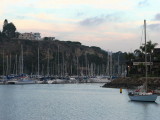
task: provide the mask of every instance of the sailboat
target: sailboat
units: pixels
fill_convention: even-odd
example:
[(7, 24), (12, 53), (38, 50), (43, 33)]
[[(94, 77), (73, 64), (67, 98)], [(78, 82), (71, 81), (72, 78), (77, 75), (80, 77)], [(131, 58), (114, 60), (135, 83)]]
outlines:
[(147, 50), (146, 45), (146, 20), (144, 20), (144, 31), (145, 35), (144, 33), (145, 43), (145, 70), (146, 72), (145, 77), (146, 81), (145, 82), (139, 91), (129, 92), (129, 95), (128, 93), (130, 100), (135, 101), (150, 102), (155, 102), (157, 98), (157, 95), (152, 93), (153, 92), (148, 92), (148, 90), (147, 83), (148, 85), (147, 76), (147, 62), (146, 64), (147, 61), (146, 48)]
[(24, 69), (23, 64), (23, 45), (21, 45), (21, 58), (20, 71), (20, 75), (18, 75), (14, 76), (14, 78), (8, 81), (7, 80), (7, 84), (23, 84), (21, 85), (26, 84), (35, 84), (36, 82), (35, 81), (30, 79), (28, 75), (23, 73), (23, 67)]

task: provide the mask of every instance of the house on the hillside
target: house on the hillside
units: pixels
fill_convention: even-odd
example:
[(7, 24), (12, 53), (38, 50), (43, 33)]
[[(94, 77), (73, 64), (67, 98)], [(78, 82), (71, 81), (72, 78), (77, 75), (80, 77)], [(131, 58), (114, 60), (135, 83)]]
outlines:
[(41, 37), (40, 33), (34, 33), (35, 40), (40, 40), (41, 38)]
[(19, 35), (19, 39), (26, 39), (31, 40), (35, 40), (35, 38), (33, 34), (34, 33), (23, 33)]
[(34, 33), (30, 32), (32, 33), (23, 33), (19, 35), (19, 39), (23, 39), (34, 40), (40, 40), (41, 38), (40, 33)]

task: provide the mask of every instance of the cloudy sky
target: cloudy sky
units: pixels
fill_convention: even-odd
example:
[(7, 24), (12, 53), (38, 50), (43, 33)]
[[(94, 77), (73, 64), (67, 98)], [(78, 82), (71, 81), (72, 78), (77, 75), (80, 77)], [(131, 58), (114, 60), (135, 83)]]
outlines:
[(144, 41), (143, 32), (143, 22), (145, 18), (147, 21), (147, 40), (152, 40), (152, 42), (160, 44), (160, 0), (8, 0), (0, 0), (0, 30), (2, 30), (4, 19), (8, 19), (9, 22), (13, 22), (17, 29), (17, 31), (22, 33), (27, 32), (41, 32), (42, 37), (47, 36), (53, 36), (60, 40), (69, 41), (80, 41), (83, 45), (92, 46), (97, 46), (103, 49), (115, 52), (119, 51), (126, 52), (132, 52), (140, 46)]

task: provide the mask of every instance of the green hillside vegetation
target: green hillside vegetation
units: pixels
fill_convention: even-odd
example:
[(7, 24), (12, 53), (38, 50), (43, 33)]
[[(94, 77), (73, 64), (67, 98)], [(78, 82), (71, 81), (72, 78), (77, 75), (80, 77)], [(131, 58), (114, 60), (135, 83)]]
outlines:
[[(20, 70), (19, 65), (21, 61), (21, 44), (23, 47), (24, 71), (25, 73), (32, 74), (30, 73), (35, 74), (37, 73), (38, 59), (38, 49), (39, 47), (40, 55), (40, 70), (41, 74), (47, 74), (47, 70), (48, 60), (49, 58), (49, 68), (50, 74), (54, 74), (55, 75), (68, 73), (70, 75), (75, 75), (83, 73), (91, 74), (90, 72), (91, 66), (93, 70), (94, 68), (94, 74), (101, 74), (106, 75), (107, 73), (106, 69), (107, 65), (108, 57), (107, 59), (108, 54), (107, 52), (99, 48), (94, 46), (92, 47), (81, 45), (81, 43), (79, 42), (63, 41), (56, 40), (52, 41), (41, 40), (43, 41), (27, 40), (5, 38), (1, 37), (0, 40), (0, 74), (4, 73), (3, 72), (3, 58), (4, 58), (4, 68), (5, 74), (11, 74), (15, 73), (16, 67), (16, 63), (17, 65), (17, 69)], [(113, 62), (117, 62), (115, 58), (118, 56), (115, 53), (113, 56), (115, 60), (113, 60)], [(57, 69), (59, 68), (59, 74), (57, 70)], [(17, 64), (16, 61), (16, 55), (17, 57)], [(3, 57), (3, 53), (4, 53), (4, 57)], [(49, 50), (49, 55), (48, 53)]]

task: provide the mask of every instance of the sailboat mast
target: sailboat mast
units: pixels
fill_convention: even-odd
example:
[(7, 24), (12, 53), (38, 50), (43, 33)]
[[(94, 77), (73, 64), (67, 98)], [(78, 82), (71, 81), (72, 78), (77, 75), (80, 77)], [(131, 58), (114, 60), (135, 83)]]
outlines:
[(16, 69), (15, 73), (17, 76), (17, 55), (16, 53), (15, 60), (15, 71)]
[(3, 52), (3, 81), (4, 79), (4, 73), (5, 75), (4, 70), (4, 49)]
[(48, 51), (48, 56), (47, 69), (47, 74), (49, 77), (49, 58), (50, 60), (49, 55), (49, 48)]
[(7, 56), (7, 64), (6, 71), (6, 75), (8, 75), (8, 54)]
[(110, 58), (109, 54), (110, 55), (109, 51), (108, 50), (108, 54), (107, 67), (107, 75), (110, 76), (110, 71), (109, 73), (110, 69), (109, 64)]
[(39, 77), (39, 46), (38, 48), (38, 79)]
[(146, 51), (147, 53), (146, 40), (146, 20), (144, 20), (144, 31), (145, 45), (145, 74), (146, 84), (145, 89), (147, 93), (147, 88), (148, 90), (147, 86), (148, 82), (147, 84), (148, 80), (147, 82), (147, 56)]
[(118, 77), (120, 74), (120, 70), (119, 59), (119, 54), (121, 53), (118, 53)]
[(21, 45), (21, 72), (23, 75), (23, 45)]
[(58, 47), (58, 66), (57, 64), (58, 68), (57, 66), (58, 72), (58, 78), (59, 76), (59, 44)]

